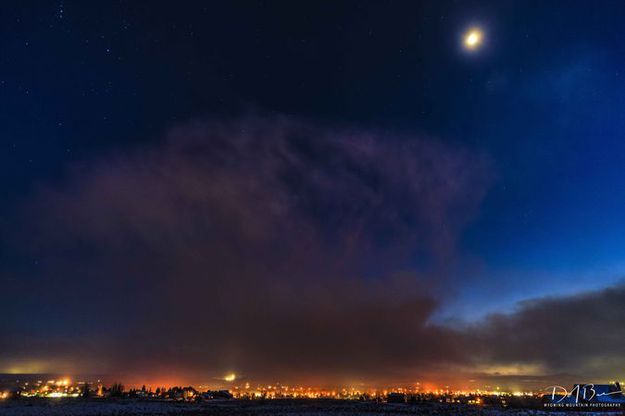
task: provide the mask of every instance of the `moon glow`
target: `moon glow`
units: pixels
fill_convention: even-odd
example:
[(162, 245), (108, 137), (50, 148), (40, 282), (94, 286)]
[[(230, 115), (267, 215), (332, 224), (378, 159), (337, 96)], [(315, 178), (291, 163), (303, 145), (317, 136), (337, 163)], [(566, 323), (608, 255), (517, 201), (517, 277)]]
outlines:
[(476, 28), (472, 28), (464, 34), (463, 41), (465, 49), (472, 51), (478, 49), (481, 45), (483, 41), (484, 36), (482, 31)]

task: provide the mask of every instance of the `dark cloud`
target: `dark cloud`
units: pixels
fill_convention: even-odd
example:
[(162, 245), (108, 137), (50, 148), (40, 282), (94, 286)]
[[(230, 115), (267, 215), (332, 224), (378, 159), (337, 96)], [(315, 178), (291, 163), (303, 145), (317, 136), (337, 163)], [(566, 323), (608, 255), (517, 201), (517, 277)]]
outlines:
[(405, 377), (440, 366), (466, 361), (466, 350), (450, 340), (457, 336), (454, 331), (427, 323), (437, 304), (434, 294), (455, 256), (456, 238), (475, 213), (491, 179), (488, 163), (483, 157), (430, 140), (343, 128), (323, 128), (300, 121), (278, 117), (189, 124), (173, 131), (164, 144), (111, 157), (87, 169), (76, 170), (65, 185), (43, 187), (21, 210), (9, 239), (23, 263), (4, 275), (4, 305), (16, 318), (4, 324), (0, 364), (6, 368), (17, 362), (43, 362), (44, 370), (58, 370), (72, 362), (77, 371), (122, 372), (155, 376), (174, 372), (198, 379), (233, 369), (256, 378), (360, 378)]
[(481, 322), (472, 329), (481, 346), (482, 357), (493, 363), (511, 363), (536, 366), (544, 374), (563, 374), (576, 375), (579, 381), (598, 379), (622, 379), (625, 361), (622, 356), (622, 352), (625, 347), (625, 327), (621, 324), (625, 318), (625, 285), (618, 285), (601, 290), (572, 296), (537, 299), (521, 303), (516, 313), (491, 315), (485, 322)]
[(410, 380), (425, 374), (440, 379), (476, 378), (543, 385), (553, 375), (557, 380), (617, 376), (625, 337), (621, 323), (625, 317), (625, 285), (572, 297), (538, 299), (522, 303), (514, 313), (493, 315), (476, 324), (451, 328), (429, 322), (440, 303), (440, 288), (454, 285), (446, 273), (455, 258), (456, 240), (477, 209), (491, 178), (485, 158), (429, 140), (351, 129), (323, 128), (289, 118), (250, 118), (236, 121), (194, 123), (174, 130), (163, 144), (110, 157), (86, 169), (77, 169), (63, 186), (45, 186), (21, 206), (4, 238), (15, 249), (12, 258), (2, 260), (2, 310), (13, 319), (0, 321), (0, 366), (8, 370), (96, 372), (159, 379), (177, 375), (179, 380), (203, 381), (232, 370), (255, 379), (303, 381)]

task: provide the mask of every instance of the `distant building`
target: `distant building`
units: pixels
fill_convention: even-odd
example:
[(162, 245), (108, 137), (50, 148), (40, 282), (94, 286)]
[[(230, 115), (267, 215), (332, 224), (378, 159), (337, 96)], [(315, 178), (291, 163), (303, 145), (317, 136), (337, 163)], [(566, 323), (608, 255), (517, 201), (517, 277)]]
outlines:
[(201, 395), (202, 399), (206, 400), (225, 399), (233, 399), (234, 397), (232, 393), (231, 393), (227, 390), (220, 390), (216, 391), (208, 391), (204, 393)]
[(406, 394), (402, 393), (393, 392), (388, 394), (386, 398), (388, 403), (406, 403), (407, 399)]

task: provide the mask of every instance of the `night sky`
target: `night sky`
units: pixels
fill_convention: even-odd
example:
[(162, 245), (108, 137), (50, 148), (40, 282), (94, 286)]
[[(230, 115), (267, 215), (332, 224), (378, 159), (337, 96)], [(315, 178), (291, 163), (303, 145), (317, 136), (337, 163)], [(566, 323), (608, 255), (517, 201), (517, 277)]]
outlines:
[[(616, 1), (384, 2), (321, 1), (125, 2), (23, 2), (0, 7), (0, 373), (108, 374), (130, 382), (212, 382), (232, 371), (250, 380), (313, 383), (453, 382), (463, 385), (477, 379), (513, 384), (569, 376), (593, 382), (625, 377), (625, 139), (625, 3)], [(463, 38), (471, 28), (481, 30), (481, 42), (470, 49)]]

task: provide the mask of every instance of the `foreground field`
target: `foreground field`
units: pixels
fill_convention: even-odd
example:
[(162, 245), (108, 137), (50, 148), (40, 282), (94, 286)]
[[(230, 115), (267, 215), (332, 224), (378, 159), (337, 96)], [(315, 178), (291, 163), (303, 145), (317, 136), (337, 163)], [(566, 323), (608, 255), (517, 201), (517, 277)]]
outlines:
[(325, 415), (342, 416), (405, 415), (403, 414), (450, 416), (463, 415), (506, 416), (537, 415), (613, 415), (621, 413), (593, 412), (553, 412), (534, 410), (486, 408), (472, 406), (429, 403), (415, 405), (346, 401), (322, 400), (287, 400), (261, 401), (217, 401), (194, 404), (188, 403), (162, 402), (130, 400), (108, 401), (97, 401), (65, 400), (38, 400), (8, 401), (0, 404), (0, 415), (5, 416), (118, 416), (167, 415), (200, 416), (232, 416), (236, 415), (255, 416), (320, 416)]

